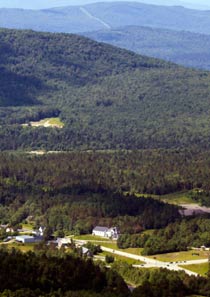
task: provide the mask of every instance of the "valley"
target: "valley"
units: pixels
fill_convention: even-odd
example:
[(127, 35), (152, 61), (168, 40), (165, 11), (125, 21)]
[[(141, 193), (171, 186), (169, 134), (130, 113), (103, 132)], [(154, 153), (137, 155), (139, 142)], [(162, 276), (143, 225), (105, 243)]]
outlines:
[(0, 8), (0, 144), (0, 297), (186, 297), (210, 295), (210, 131), (210, 116), (209, 27), (209, 11), (188, 9), (180, 6), (164, 6), (131, 2), (106, 2), (32, 10)]

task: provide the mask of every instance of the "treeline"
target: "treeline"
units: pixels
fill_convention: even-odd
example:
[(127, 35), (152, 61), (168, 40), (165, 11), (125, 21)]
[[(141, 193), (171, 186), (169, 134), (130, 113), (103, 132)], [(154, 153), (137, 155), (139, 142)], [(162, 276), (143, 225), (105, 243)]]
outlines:
[[(22, 222), (31, 216), (37, 225), (42, 224), (48, 225), (54, 230), (66, 230), (76, 233), (89, 233), (96, 224), (105, 225), (118, 225), (122, 233), (137, 233), (150, 228), (162, 228), (180, 218), (177, 207), (161, 203), (159, 194), (171, 193), (176, 191), (196, 189), (188, 193), (196, 201), (209, 203), (208, 197), (209, 193), (210, 163), (208, 152), (200, 152), (184, 150), (178, 151), (152, 150), (154, 151), (118, 151), (96, 152), (75, 152), (51, 154), (40, 156), (35, 156), (28, 154), (14, 154), (4, 153), (0, 154), (0, 219), (1, 223), (9, 223), (14, 226)], [(156, 194), (156, 199), (143, 198), (141, 194)], [(137, 197), (135, 193), (140, 193)]]
[[(179, 210), (176, 206), (166, 204), (160, 201), (151, 198), (137, 197), (129, 193), (125, 194), (126, 186), (120, 177), (124, 170), (117, 168), (116, 158), (117, 161), (120, 155), (109, 153), (86, 153), (75, 152), (66, 154), (50, 154), (39, 157), (22, 154), (0, 154), (0, 219), (1, 223), (8, 223), (13, 226), (17, 225), (31, 217), (36, 222), (37, 226), (41, 224), (49, 226), (53, 231), (58, 230), (65, 230), (77, 233), (90, 233), (96, 224), (112, 226), (110, 225), (116, 225), (120, 228), (121, 232), (130, 233), (140, 232), (145, 229), (152, 228), (162, 228), (180, 217)], [(121, 184), (124, 189), (116, 187), (116, 181)], [(124, 152), (121, 157), (124, 158)], [(125, 175), (122, 179), (126, 179)]]
[[(37, 225), (42, 224), (48, 225), (54, 230), (66, 230), (76, 233), (89, 233), (96, 224), (107, 225), (118, 225), (122, 233), (137, 233), (150, 228), (162, 228), (180, 218), (178, 208), (172, 205), (163, 204), (158, 195), (184, 190), (197, 189), (190, 192), (193, 199), (198, 202), (205, 201), (200, 198), (204, 196), (208, 204), (209, 182), (210, 177), (208, 152), (187, 151), (189, 150), (177, 151), (153, 150), (155, 151), (118, 151), (96, 152), (76, 152), (47, 154), (42, 156), (35, 156), (28, 154), (14, 154), (4, 153), (0, 154), (0, 223), (9, 223), (14, 226), (22, 222), (31, 216)], [(141, 194), (156, 194), (156, 199), (143, 198)], [(134, 193), (140, 193), (137, 197)]]
[(1, 203), (0, 212), (0, 219), (1, 223), (8, 223), (14, 227), (31, 217), (37, 226), (43, 224), (50, 227), (53, 231), (70, 231), (77, 234), (91, 233), (95, 225), (109, 225), (107, 226), (117, 225), (122, 232), (136, 233), (149, 228), (161, 228), (176, 220), (180, 215), (177, 207), (163, 203), (153, 199), (140, 197), (138, 199), (134, 196), (120, 194), (98, 188), (98, 190), (88, 188), (83, 185), (75, 187), (70, 186), (61, 188), (51, 187), (50, 190), (47, 186), (27, 185), (23, 183), (11, 184), (8, 186), (1, 186), (0, 203)]
[(210, 290), (210, 286), (209, 279), (201, 277), (188, 276), (183, 272), (170, 271), (166, 269), (145, 269), (135, 268), (128, 264), (124, 262), (117, 262), (113, 264), (112, 268), (125, 278), (129, 282), (136, 285), (138, 287), (132, 292), (132, 297), (149, 297), (147, 296), (156, 297), (179, 297), (190, 296), (196, 294), (204, 296), (209, 296)]
[(44, 118), (57, 117), (59, 116), (60, 112), (58, 109), (51, 107), (43, 106), (35, 107), (31, 106), (29, 107), (9, 107), (2, 109), (0, 107), (0, 125), (4, 126), (6, 124), (8, 125), (29, 123), (31, 121), (38, 121)]
[(120, 236), (117, 243), (119, 248), (138, 247), (144, 248), (141, 254), (147, 255), (151, 255), (163, 253), (181, 251), (185, 251), (192, 247), (210, 246), (210, 240), (209, 236), (210, 230), (210, 216), (206, 214), (206, 218), (201, 218), (203, 217), (188, 219), (183, 219), (174, 223), (170, 224), (165, 228), (160, 230), (156, 230), (151, 234), (138, 235), (124, 234)]
[(96, 191), (100, 188), (106, 190), (110, 190), (114, 192), (121, 192), (147, 194), (154, 194), (158, 196), (170, 193), (189, 190), (189, 196), (195, 200), (200, 202), (206, 197), (207, 203), (210, 190), (209, 182), (210, 176), (210, 164), (209, 151), (188, 150), (184, 149), (182, 150), (149, 150), (121, 151), (91, 151), (85, 152), (79, 151), (75, 152), (47, 154), (41, 157), (28, 154), (8, 154), (4, 153), (0, 154), (0, 181), (2, 185), (7, 185), (11, 183), (14, 185), (23, 184), (34, 188), (35, 184), (48, 190), (47, 191), (59, 189), (64, 192), (65, 187), (68, 194), (72, 187), (75, 189), (89, 188)]
[[(1, 267), (0, 268), (0, 288), (1, 296), (50, 296), (76, 296), (99, 296), (128, 296), (129, 292), (127, 286), (123, 280), (118, 274), (111, 270), (101, 269), (97, 266), (93, 264), (91, 260), (85, 260), (64, 253), (60, 256), (47, 255), (44, 253), (37, 254), (30, 252), (26, 253), (22, 253), (14, 249), (10, 251), (4, 250), (1, 249), (0, 254)], [(84, 295), (79, 291), (87, 291)]]
[[(139, 296), (170, 297), (182, 297), (193, 294), (202, 294), (202, 296), (209, 296), (210, 290), (210, 282), (208, 278), (189, 276), (182, 272), (169, 271), (165, 269), (156, 270), (138, 269), (124, 262), (117, 262), (113, 264), (113, 268), (107, 269), (102, 265), (94, 265), (90, 259), (84, 260), (69, 254), (60, 252), (55, 253), (51, 252), (45, 253), (41, 251), (35, 253), (31, 252), (23, 253), (17, 250), (13, 249), (9, 251), (1, 248), (0, 253), (1, 266), (0, 267), (0, 297), (33, 297), (37, 296), (44, 297), (115, 297), (134, 297)], [(131, 293), (123, 279), (123, 278), (137, 286)]]

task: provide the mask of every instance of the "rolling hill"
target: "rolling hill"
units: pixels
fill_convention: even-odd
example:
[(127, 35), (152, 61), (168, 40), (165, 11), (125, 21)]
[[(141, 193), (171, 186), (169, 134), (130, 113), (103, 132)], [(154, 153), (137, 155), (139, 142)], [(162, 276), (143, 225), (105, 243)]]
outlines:
[[(43, 33), (28, 31), (0, 30), (1, 60), (0, 65), (2, 72), (8, 74), (7, 79), (1, 77), (0, 112), (0, 150), (11, 149), (47, 149), (51, 150), (84, 149), (131, 149), (154, 148), (176, 148), (193, 146), (209, 147), (210, 103), (210, 73), (203, 71), (198, 71), (181, 67), (171, 63), (138, 55), (132, 52), (114, 47), (110, 45), (98, 43), (89, 39), (75, 35)], [(59, 115), (64, 124), (64, 129), (22, 127), (21, 124), (34, 120), (38, 121), (44, 118)]]
[(130, 25), (141, 26), (145, 26), (178, 30), (184, 30), (201, 33), (209, 34), (210, 30), (210, 11), (202, 11), (189, 9), (179, 6), (162, 6), (145, 4), (134, 2), (104, 2), (78, 6), (72, 6), (48, 9), (38, 10), (10, 9), (0, 9), (0, 26), (2, 27), (20, 29), (30, 29), (42, 31), (74, 33), (88, 31), (126, 26)]
[(210, 55), (209, 51), (210, 45), (210, 36), (206, 35), (182, 31), (178, 31), (146, 27), (130, 26), (109, 30), (99, 30), (99, 31), (83, 33), (82, 35), (86, 36), (100, 42), (104, 42), (133, 51), (137, 53), (170, 61), (184, 66), (210, 70)]

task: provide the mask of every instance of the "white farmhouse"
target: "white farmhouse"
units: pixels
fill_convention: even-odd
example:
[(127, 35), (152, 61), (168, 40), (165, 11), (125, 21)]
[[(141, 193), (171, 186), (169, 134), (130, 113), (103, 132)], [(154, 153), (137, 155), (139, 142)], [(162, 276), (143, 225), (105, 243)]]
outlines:
[(104, 237), (107, 237), (107, 232), (109, 229), (109, 228), (101, 226), (97, 226), (93, 229), (92, 234), (92, 235)]
[(112, 227), (110, 228), (101, 226), (97, 226), (93, 229), (92, 234), (93, 235), (102, 237), (116, 239), (114, 240), (118, 239), (119, 234), (117, 229), (116, 227)]

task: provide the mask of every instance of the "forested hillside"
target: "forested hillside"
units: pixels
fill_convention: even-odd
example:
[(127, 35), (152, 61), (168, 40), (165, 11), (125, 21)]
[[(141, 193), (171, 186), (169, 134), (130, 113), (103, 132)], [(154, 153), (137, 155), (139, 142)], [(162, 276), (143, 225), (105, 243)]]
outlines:
[(101, 30), (93, 32), (82, 33), (82, 35), (89, 37), (97, 41), (107, 43), (136, 52), (137, 53), (174, 62), (181, 65), (189, 67), (194, 67), (200, 69), (210, 69), (210, 56), (209, 52), (210, 42), (210, 36), (208, 35), (198, 34), (185, 31), (178, 31), (155, 28), (132, 26), (125, 27), (122, 27), (109, 30)]
[[(54, 154), (41, 157), (36, 157), (24, 155), (1, 155), (0, 160), (0, 223), (9, 223), (13, 225), (19, 224), (31, 216), (37, 224), (41, 223), (48, 226), (54, 230), (63, 230), (70, 231), (74, 233), (90, 233), (95, 225), (115, 225), (119, 226), (122, 232), (139, 232), (145, 229), (152, 228), (161, 228), (180, 217), (177, 207), (165, 204), (157, 200), (142, 197), (137, 199), (134, 195), (124, 195), (121, 188), (116, 189), (114, 180), (120, 178), (119, 172), (119, 164), (117, 164), (116, 156), (107, 154), (82, 153), (77, 153), (68, 154)], [(124, 171), (128, 165), (129, 156), (125, 156), (127, 160)], [(124, 183), (124, 187), (128, 189), (129, 185)], [(108, 167), (102, 166), (108, 162)], [(121, 181), (125, 178), (122, 174)]]
[[(209, 140), (210, 110), (209, 106), (210, 96), (209, 88), (210, 76), (208, 72), (204, 72), (186, 69), (160, 60), (140, 56), (131, 52), (108, 45), (98, 43), (76, 35), (39, 33), (28, 31), (2, 30), (0, 31), (1, 51), (1, 69), (4, 74), (1, 78), (0, 112), (1, 116), (0, 145), (1, 150), (12, 149), (45, 149), (62, 150), (78, 148), (83, 149), (120, 149), (161, 148), (197, 146), (209, 147)], [(21, 124), (31, 121), (59, 115), (64, 124), (64, 129), (22, 127)]]
[(93, 263), (90, 259), (86, 260), (68, 254), (50, 251), (50, 249), (47, 254), (42, 251), (36, 253), (22, 253), (14, 249), (11, 251), (0, 249), (0, 256), (1, 263), (0, 272), (0, 277), (1, 281), (0, 286), (0, 296), (15, 297), (21, 297), (25, 296), (29, 297), (40, 296), (52, 297), (67, 296), (82, 297), (80, 296), (97, 297), (101, 296), (108, 297), (129, 297), (129, 291), (127, 286), (121, 277), (115, 272), (111, 270), (101, 269)]

